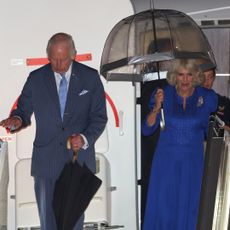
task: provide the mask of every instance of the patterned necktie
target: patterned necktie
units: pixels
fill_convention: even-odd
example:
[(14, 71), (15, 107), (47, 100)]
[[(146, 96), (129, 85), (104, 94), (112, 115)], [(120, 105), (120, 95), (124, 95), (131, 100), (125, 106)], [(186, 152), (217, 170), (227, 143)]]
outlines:
[(65, 107), (67, 95), (67, 80), (65, 76), (65, 74), (61, 74), (62, 77), (59, 88), (59, 98), (61, 113), (62, 121), (63, 119), (63, 118)]

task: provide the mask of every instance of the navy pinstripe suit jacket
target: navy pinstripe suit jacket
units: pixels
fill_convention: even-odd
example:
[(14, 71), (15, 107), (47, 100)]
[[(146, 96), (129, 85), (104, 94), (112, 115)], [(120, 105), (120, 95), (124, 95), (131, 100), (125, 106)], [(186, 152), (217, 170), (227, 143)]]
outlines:
[(50, 63), (30, 73), (24, 86), (18, 101), (17, 109), (12, 112), (10, 116), (21, 116), (23, 123), (23, 127), (27, 127), (31, 122), (31, 116), (34, 112), (36, 123), (36, 133), (33, 147), (31, 173), (34, 176), (50, 178), (57, 178), (66, 162), (72, 157), (72, 152), (67, 150), (66, 145), (67, 138), (74, 133), (82, 133), (88, 139), (89, 147), (85, 150), (80, 150), (78, 160), (81, 163), (85, 163), (95, 173), (95, 154), (94, 143), (103, 131), (105, 127), (107, 120), (104, 89), (98, 73), (95, 69), (74, 61), (72, 67), (72, 71), (70, 79), (66, 105), (63, 121), (61, 120), (59, 101), (55, 78)]

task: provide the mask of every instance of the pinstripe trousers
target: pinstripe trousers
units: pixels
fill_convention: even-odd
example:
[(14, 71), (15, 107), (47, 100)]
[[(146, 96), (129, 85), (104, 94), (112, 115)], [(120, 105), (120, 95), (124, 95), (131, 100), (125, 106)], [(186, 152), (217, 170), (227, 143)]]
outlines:
[[(55, 180), (54, 180), (50, 178), (46, 178), (34, 177), (34, 186), (36, 198), (38, 206), (39, 218), (40, 218), (41, 230), (57, 230), (56, 221), (55, 222), (55, 217), (52, 205), (53, 195), (55, 183)], [(84, 215), (82, 215), (78, 222), (76, 224), (73, 230), (83, 230)]]

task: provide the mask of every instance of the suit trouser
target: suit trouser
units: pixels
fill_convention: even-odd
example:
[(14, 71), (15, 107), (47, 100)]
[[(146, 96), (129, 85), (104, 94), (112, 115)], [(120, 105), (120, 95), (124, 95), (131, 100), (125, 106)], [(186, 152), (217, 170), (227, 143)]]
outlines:
[[(57, 229), (54, 212), (52, 206), (53, 195), (54, 191), (55, 182), (56, 181), (49, 178), (45, 178), (35, 177), (34, 178), (35, 185), (34, 186), (36, 198), (38, 206), (39, 215), (41, 227), (41, 230), (57, 230)], [(83, 230), (84, 215), (82, 215), (79, 220), (76, 224), (73, 230)]]

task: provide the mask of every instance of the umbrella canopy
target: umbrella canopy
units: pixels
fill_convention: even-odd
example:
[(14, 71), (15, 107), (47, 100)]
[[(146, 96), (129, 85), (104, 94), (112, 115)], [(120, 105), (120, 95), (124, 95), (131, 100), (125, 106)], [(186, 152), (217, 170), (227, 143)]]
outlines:
[[(208, 42), (204, 34), (191, 17), (181, 12), (174, 10), (162, 10), (152, 9), (135, 14), (124, 19), (117, 23), (112, 30), (107, 38), (102, 55), (101, 62), (100, 72), (107, 80), (122, 81), (142, 81), (144, 74), (154, 70), (155, 71), (164, 71), (169, 61), (176, 58), (195, 58), (208, 59), (215, 63), (214, 55)], [(153, 66), (146, 68), (146, 64), (153, 63), (156, 62), (167, 63), (159, 66)]]
[(75, 225), (80, 217), (84, 212), (88, 206), (91, 200), (101, 185), (102, 181), (89, 170), (86, 165), (80, 166), (78, 162), (75, 160), (66, 164), (60, 176), (55, 185), (55, 188), (53, 200), (53, 207), (56, 219), (57, 226), (58, 230), (72, 230)]

